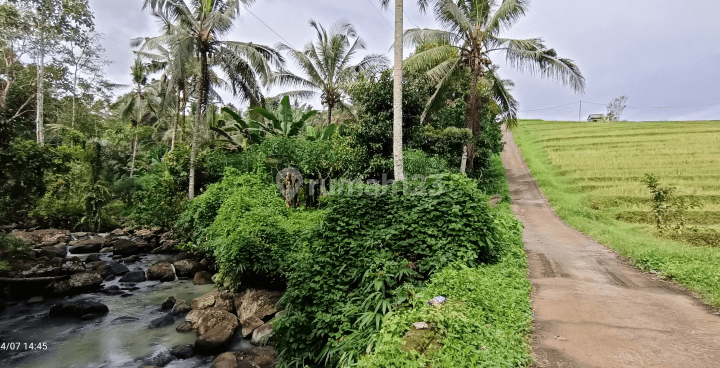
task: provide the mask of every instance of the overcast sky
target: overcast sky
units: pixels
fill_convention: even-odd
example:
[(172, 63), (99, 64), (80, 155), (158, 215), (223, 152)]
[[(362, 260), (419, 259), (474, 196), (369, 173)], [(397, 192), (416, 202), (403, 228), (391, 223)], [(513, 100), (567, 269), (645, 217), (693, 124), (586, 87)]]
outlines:
[[(597, 0), (589, 1), (567, 0), (532, 1), (527, 16), (504, 35), (516, 38), (541, 37), (562, 56), (576, 61), (587, 81), (586, 93), (579, 95), (553, 81), (545, 80), (513, 70), (497, 54), (492, 60), (499, 65), (502, 76), (517, 83), (513, 94), (520, 102), (520, 118), (537, 118), (549, 120), (578, 120), (579, 103), (582, 99), (582, 119), (591, 113), (605, 113), (605, 104), (624, 93), (629, 96), (623, 120), (720, 120), (720, 22), (716, 19), (720, 13), (720, 0), (696, 0), (685, 2), (673, 0)], [(314, 34), (308, 23), (311, 18), (328, 27), (339, 19), (346, 19), (355, 25), (368, 47), (368, 52), (391, 54), (393, 13), (379, 8), (379, 0), (259, 0), (249, 9), (294, 47), (300, 48), (313, 39)], [(91, 9), (95, 12), (97, 30), (103, 34), (107, 58), (114, 63), (107, 68), (108, 78), (117, 83), (130, 83), (129, 68), (134, 57), (128, 43), (132, 38), (158, 35), (158, 25), (147, 11), (142, 11), (143, 0), (90, 0)], [(282, 40), (252, 15), (243, 10), (228, 39), (274, 46)], [(436, 26), (431, 14), (419, 14), (414, 0), (405, 0), (406, 11), (405, 28)], [(633, 107), (678, 107), (693, 106), (689, 108), (642, 109)], [(224, 95), (225, 103), (234, 102), (231, 96)], [(565, 107), (536, 110), (573, 103)]]

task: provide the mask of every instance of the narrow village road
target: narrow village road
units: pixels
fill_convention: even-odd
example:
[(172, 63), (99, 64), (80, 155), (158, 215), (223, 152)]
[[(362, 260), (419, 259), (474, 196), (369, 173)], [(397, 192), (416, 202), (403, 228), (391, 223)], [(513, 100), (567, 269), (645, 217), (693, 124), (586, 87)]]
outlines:
[(556, 215), (530, 173), (510, 132), (505, 132), (504, 139), (506, 145), (502, 156), (510, 186), (513, 212), (525, 226), (523, 237), (529, 258), (530, 276), (533, 287), (532, 303), (536, 316), (532, 338), (533, 352), (537, 360), (535, 367), (694, 367), (720, 367), (720, 317), (685, 290), (671, 283), (659, 280), (634, 268), (609, 249), (567, 225)]

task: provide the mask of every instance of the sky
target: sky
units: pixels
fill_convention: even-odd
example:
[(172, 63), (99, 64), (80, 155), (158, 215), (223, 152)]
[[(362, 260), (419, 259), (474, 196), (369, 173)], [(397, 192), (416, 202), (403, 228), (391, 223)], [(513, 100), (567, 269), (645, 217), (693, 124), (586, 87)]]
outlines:
[[(720, 11), (720, 2), (716, 0), (696, 0), (685, 2), (673, 0), (595, 0), (589, 1), (567, 0), (531, 1), (526, 16), (504, 33), (504, 37), (521, 38), (540, 37), (561, 56), (574, 60), (586, 78), (586, 87), (583, 94), (578, 94), (554, 81), (544, 79), (512, 69), (499, 54), (491, 55), (491, 60), (500, 67), (500, 75), (515, 82), (513, 94), (520, 103), (519, 117), (549, 120), (585, 120), (589, 114), (606, 113), (606, 103), (624, 94), (629, 97), (622, 119), (636, 121), (720, 120), (720, 23), (716, 20)], [(354, 24), (367, 45), (366, 53), (385, 53), (391, 58), (393, 12), (379, 8), (379, 0), (258, 0), (249, 9), (254, 15), (243, 9), (227, 39), (274, 46), (281, 41), (299, 49), (314, 39), (314, 32), (308, 24), (311, 18), (327, 27), (342, 18)], [(109, 80), (118, 83), (130, 84), (129, 69), (134, 56), (129, 44), (132, 38), (159, 35), (159, 26), (148, 11), (142, 11), (143, 0), (89, 0), (96, 17), (96, 29), (105, 36), (103, 42), (108, 60), (112, 62), (106, 69)], [(414, 0), (405, 0), (405, 28), (437, 28), (431, 13), (421, 14)], [(224, 102), (238, 104), (230, 94), (223, 93)], [(293, 65), (287, 65), (290, 70), (297, 71)], [(322, 108), (316, 100), (314, 108)], [(271, 89), (268, 96), (278, 92)]]

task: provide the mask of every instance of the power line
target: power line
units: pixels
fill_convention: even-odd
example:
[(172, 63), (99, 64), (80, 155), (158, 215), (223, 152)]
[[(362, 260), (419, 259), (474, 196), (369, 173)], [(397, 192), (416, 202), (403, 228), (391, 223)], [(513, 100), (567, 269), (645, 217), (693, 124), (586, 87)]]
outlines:
[(290, 42), (285, 39), (277, 32), (273, 29), (261, 19), (251, 11), (247, 5), (243, 4), (246, 10), (251, 14), (259, 21), (274, 33), (281, 39), (289, 46), (294, 50), (297, 51), (297, 50)]
[(537, 111), (553, 109), (563, 107), (569, 106), (579, 103), (577, 102), (573, 102), (573, 103), (557, 106), (550, 107), (544, 108), (535, 109), (519, 111), (520, 112), (526, 112)]
[(412, 20), (403, 9), (403, 13), (408, 20), (414, 27), (419, 29), (420, 27), (415, 24)]
[(380, 16), (387, 25), (392, 29), (394, 28), (390, 25), (390, 24), (385, 18), (379, 10), (372, 1), (373, 0), (367, 0)]
[[(713, 104), (698, 105), (690, 106), (686, 106), (664, 107), (648, 107), (630, 106), (626, 106), (626, 108), (637, 109), (670, 109), (691, 108), (704, 107), (715, 106), (720, 105), (720, 103), (717, 103)], [(608, 104), (603, 104), (584, 101), (583, 102), (596, 105), (606, 106)]]

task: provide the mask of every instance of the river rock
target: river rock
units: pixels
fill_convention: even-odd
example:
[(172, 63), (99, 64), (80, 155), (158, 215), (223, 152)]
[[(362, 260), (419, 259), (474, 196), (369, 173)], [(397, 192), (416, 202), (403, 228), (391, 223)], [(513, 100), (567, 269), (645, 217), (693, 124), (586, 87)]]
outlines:
[(7, 301), (0, 299), (0, 312), (5, 311), (3, 310), (7, 307), (8, 303)]
[(158, 328), (172, 325), (175, 321), (174, 317), (170, 315), (166, 315), (155, 319), (151, 321), (150, 326), (150, 328)]
[(103, 279), (99, 273), (95, 272), (84, 272), (80, 273), (77, 273), (70, 276), (69, 280), (66, 280), (53, 283), (53, 293), (60, 294), (77, 293), (96, 288), (102, 283)]
[(85, 262), (88, 263), (94, 262), (101, 261), (99, 254), (90, 254), (85, 258)]
[(86, 315), (90, 314), (101, 315), (107, 314), (109, 310), (107, 306), (101, 303), (93, 301), (78, 301), (76, 302), (71, 302), (54, 304), (50, 309), (49, 314), (50, 318), (81, 318)]
[(62, 260), (58, 258), (50, 260), (46, 260), (34, 262), (26, 262), (18, 265), (14, 276), (23, 278), (44, 277), (59, 276), (62, 264)]
[(93, 239), (81, 240), (75, 243), (75, 245), (69, 248), (70, 253), (75, 254), (80, 254), (97, 253), (102, 249), (106, 242), (105, 238), (95, 238)]
[(198, 322), (197, 331), (199, 336), (195, 343), (195, 351), (206, 354), (217, 353), (227, 347), (231, 342), (236, 331), (239, 326), (238, 320), (236, 316), (224, 310), (216, 308), (211, 308), (206, 310)]
[(113, 255), (118, 256), (127, 257), (143, 253), (147, 253), (153, 249), (149, 244), (145, 243), (137, 243), (127, 239), (117, 239), (112, 243), (113, 249)]
[(56, 229), (46, 229), (44, 230), (36, 230), (31, 232), (19, 231), (13, 231), (12, 234), (21, 239), (32, 244), (41, 244), (45, 246), (61, 243), (66, 243), (71, 240), (69, 231)]
[(121, 276), (126, 274), (130, 271), (129, 270), (126, 266), (116, 262), (112, 262), (108, 264), (108, 271), (112, 274), (117, 276)]
[(132, 263), (134, 263), (140, 260), (140, 256), (138, 255), (128, 256), (130, 257), (121, 258), (120, 257), (119, 262), (127, 264)]
[(161, 308), (163, 310), (169, 309), (173, 308), (177, 301), (177, 300), (174, 296), (170, 296), (162, 303)]
[(139, 321), (139, 318), (135, 317), (126, 316), (122, 316), (114, 319), (111, 323), (113, 325), (119, 325)]
[(213, 283), (212, 276), (209, 272), (205, 271), (200, 271), (195, 274), (193, 281), (195, 285), (202, 285), (211, 284)]
[(233, 295), (225, 292), (215, 291), (194, 299), (193, 299), (191, 304), (193, 309), (201, 310), (213, 307), (224, 310), (231, 313), (235, 311), (234, 310)]
[(190, 312), (192, 308), (188, 302), (184, 300), (178, 300), (174, 305), (172, 309), (171, 313), (176, 315)]
[(172, 264), (165, 261), (161, 261), (154, 264), (148, 269), (147, 274), (148, 280), (159, 280), (162, 282), (175, 281), (175, 275)]
[(242, 325), (241, 331), (243, 338), (246, 338), (252, 334), (254, 330), (263, 325), (264, 323), (262, 320), (254, 316), (250, 316), (241, 322), (241, 327)]
[(187, 359), (193, 356), (194, 354), (193, 345), (187, 344), (185, 345), (179, 345), (172, 348), (170, 353), (174, 356), (180, 359)]
[(268, 322), (254, 330), (252, 336), (251, 340), (251, 344), (258, 346), (262, 346), (267, 345), (269, 341), (273, 335), (273, 327), (272, 322)]
[(61, 272), (64, 274), (69, 274), (81, 272), (84, 272), (86, 269), (85, 263), (77, 259), (71, 259), (73, 260), (68, 260), (63, 263), (61, 267)]
[(86, 262), (86, 266), (93, 270), (97, 269), (100, 266), (106, 264), (102, 261), (95, 261), (91, 262)]
[(191, 323), (186, 321), (187, 322), (185, 322), (176, 328), (176, 331), (180, 333), (188, 333), (194, 331)]
[(126, 273), (124, 276), (121, 277), (120, 282), (131, 283), (143, 282), (147, 280), (147, 279), (144, 272), (142, 271), (134, 271)]
[(234, 352), (226, 352), (219, 355), (212, 361), (211, 368), (240, 368), (239, 362)]
[(44, 298), (41, 296), (35, 296), (37, 297), (33, 297), (27, 300), (26, 304), (29, 305), (40, 304), (44, 302)]
[(234, 299), (234, 303), (239, 319), (244, 320), (251, 316), (255, 316), (260, 320), (277, 312), (276, 305), (279, 300), (282, 296), (283, 292), (272, 291), (252, 289), (248, 289), (243, 294), (235, 294)]
[(178, 277), (185, 278), (193, 277), (196, 273), (202, 269), (202, 265), (198, 262), (193, 260), (187, 259), (174, 262), (175, 271)]
[(100, 250), (99, 253), (113, 253), (114, 249), (113, 247), (105, 247)]
[(141, 364), (146, 367), (148, 366), (155, 367), (164, 367), (172, 362), (178, 359), (169, 352), (171, 351), (163, 351), (155, 355), (140, 359)]
[(66, 245), (60, 245), (58, 246), (46, 246), (41, 248), (36, 254), (40, 257), (46, 257), (50, 259), (55, 258), (65, 258), (68, 253)]

